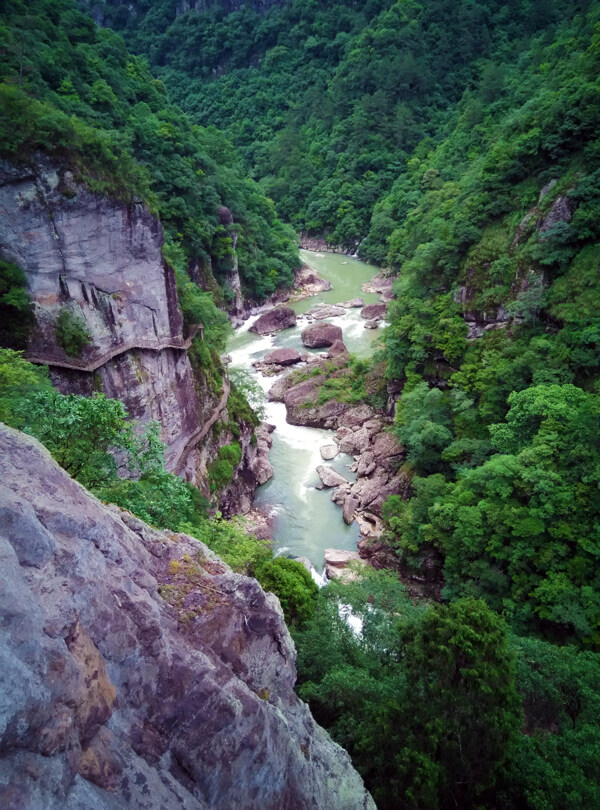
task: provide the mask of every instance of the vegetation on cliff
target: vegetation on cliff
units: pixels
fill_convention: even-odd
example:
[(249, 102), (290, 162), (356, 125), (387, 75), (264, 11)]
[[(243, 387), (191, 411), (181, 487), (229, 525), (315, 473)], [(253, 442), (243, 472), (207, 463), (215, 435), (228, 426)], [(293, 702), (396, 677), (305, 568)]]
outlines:
[[(188, 265), (207, 288), (212, 284), (220, 299), (227, 298), (226, 273), (232, 266), (232, 233), (236, 231), (240, 274), (246, 294), (260, 299), (293, 280), (293, 271), (299, 264), (294, 232), (277, 218), (273, 205), (253, 182), (245, 178), (231, 144), (216, 129), (197, 126), (169, 101), (164, 84), (152, 76), (144, 59), (130, 54), (118, 34), (98, 27), (78, 9), (75, 0), (35, 0), (29, 3), (12, 0), (3, 4), (0, 59), (0, 104), (4, 112), (0, 126), (0, 154), (14, 161), (30, 162), (38, 150), (53, 154), (77, 170), (90, 188), (129, 199), (141, 196), (159, 216), (172, 241), (182, 248)], [(221, 224), (220, 208), (228, 208), (232, 218), (231, 224)]]
[[(12, 353), (2, 355), (0, 418), (41, 438), (63, 465), (94, 491), (158, 525), (195, 533), (236, 568), (254, 573), (280, 596), (289, 622), (296, 623), (301, 692), (319, 719), (350, 752), (381, 807), (564, 809), (599, 805), (600, 493), (600, 13), (597, 4), (570, 0), (449, 2), (290, 0), (260, 14), (247, 2), (228, 14), (217, 4), (179, 14), (175, 1), (97, 4), (162, 78), (155, 80), (143, 58), (129, 54), (118, 35), (96, 26), (68, 0), (35, 0), (26, 7), (16, 0), (5, 4), (1, 146), (11, 160), (30, 161), (37, 149), (63, 156), (94, 190), (147, 199), (167, 229), (164, 257), (175, 267), (185, 323), (205, 322), (206, 342), (191, 352), (195, 364), (212, 367), (215, 387), (228, 324), (213, 302), (227, 302), (226, 275), (233, 265), (234, 230), (245, 292), (261, 298), (289, 280), (297, 259), (294, 240), (265, 191), (292, 225), (351, 247), (397, 276), (385, 334), (385, 376), (399, 394), (394, 430), (405, 450), (404, 471), (411, 481), (410, 497), (391, 496), (385, 505), (386, 537), (405, 573), (422, 580), (433, 574), (442, 588), (442, 605), (412, 605), (394, 576), (372, 575), (352, 585), (333, 584), (318, 594), (293, 562), (271, 560), (269, 551), (223, 520), (207, 521), (199, 494), (163, 470), (155, 434), (134, 437), (117, 402), (57, 395), (42, 373)], [(0, 315), (8, 315), (15, 348), (21, 348), (29, 310), (18, 267), (1, 264)], [(372, 395), (366, 365), (352, 359), (344, 376), (328, 379), (319, 396), (357, 401)], [(239, 445), (233, 441), (210, 469), (214, 484), (230, 480)], [(137, 466), (138, 480), (118, 479), (113, 449)], [(340, 601), (362, 617), (362, 632), (354, 635), (340, 613)], [(229, 406), (232, 422), (248, 407), (235, 393)], [(190, 117), (169, 102), (165, 87)]]

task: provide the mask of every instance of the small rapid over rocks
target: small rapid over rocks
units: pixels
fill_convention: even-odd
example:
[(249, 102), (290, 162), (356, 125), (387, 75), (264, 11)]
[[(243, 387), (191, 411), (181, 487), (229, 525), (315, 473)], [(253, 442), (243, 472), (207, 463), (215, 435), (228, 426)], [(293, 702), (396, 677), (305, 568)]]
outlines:
[[(351, 483), (357, 477), (350, 469), (355, 463), (354, 457), (346, 453), (337, 453), (334, 458), (325, 461), (320, 448), (334, 444), (335, 431), (288, 424), (284, 402), (269, 401), (265, 406), (265, 421), (275, 426), (270, 461), (275, 471), (274, 477), (257, 490), (253, 504), (256, 509), (270, 516), (273, 526), (274, 549), (278, 553), (308, 559), (317, 571), (323, 571), (325, 548), (333, 548), (356, 552), (360, 531), (357, 523), (345, 524), (341, 508), (331, 500), (331, 489), (324, 488), (316, 468), (324, 465)], [(335, 254), (317, 254), (302, 250), (302, 259), (323, 278), (331, 281), (332, 289), (319, 292), (307, 298), (285, 304), (296, 312), (297, 324), (272, 334), (260, 335), (250, 330), (260, 314), (251, 318), (236, 332), (229, 345), (231, 367), (249, 372), (266, 393), (280, 376), (264, 376), (252, 364), (263, 362), (270, 353), (285, 349), (294, 350), (301, 355), (323, 355), (328, 349), (311, 349), (302, 344), (301, 333), (310, 323), (322, 323), (306, 313), (322, 305), (330, 306), (346, 302), (341, 314), (336, 313), (332, 322), (342, 330), (343, 341), (349, 351), (360, 357), (369, 357), (380, 331), (376, 329), (365, 329), (365, 320), (354, 300), (359, 294), (366, 305), (376, 303), (380, 296), (374, 292), (361, 292), (362, 285), (368, 283), (378, 269), (346, 256)], [(281, 367), (281, 373), (286, 374), (289, 369)]]

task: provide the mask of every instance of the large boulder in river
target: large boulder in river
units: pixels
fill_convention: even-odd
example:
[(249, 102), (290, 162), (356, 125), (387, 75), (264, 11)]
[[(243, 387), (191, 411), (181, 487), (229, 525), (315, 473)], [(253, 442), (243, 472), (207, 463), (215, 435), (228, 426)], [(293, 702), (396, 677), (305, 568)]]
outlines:
[(280, 306), (267, 311), (260, 316), (249, 329), (249, 331), (256, 332), (261, 335), (269, 334), (284, 329), (295, 326), (297, 321), (295, 311), (289, 307)]
[(263, 359), (264, 363), (282, 366), (287, 366), (292, 365), (301, 361), (301, 354), (294, 349), (290, 348), (280, 348), (266, 354)]
[(324, 465), (319, 465), (317, 468), (317, 473), (319, 476), (324, 487), (330, 488), (331, 487), (338, 487), (349, 482), (344, 477), (331, 467)]
[(323, 306), (318, 306), (308, 310), (306, 314), (311, 316), (316, 320), (323, 320), (344, 315), (347, 311), (343, 308), (338, 306), (328, 305)]
[(385, 317), (387, 309), (387, 304), (383, 303), (373, 303), (365, 306), (361, 309), (360, 316), (366, 320), (371, 320)]
[(304, 345), (310, 348), (315, 348), (330, 347), (337, 341), (342, 341), (342, 329), (338, 326), (328, 323), (311, 324), (304, 329), (301, 334), (301, 338)]

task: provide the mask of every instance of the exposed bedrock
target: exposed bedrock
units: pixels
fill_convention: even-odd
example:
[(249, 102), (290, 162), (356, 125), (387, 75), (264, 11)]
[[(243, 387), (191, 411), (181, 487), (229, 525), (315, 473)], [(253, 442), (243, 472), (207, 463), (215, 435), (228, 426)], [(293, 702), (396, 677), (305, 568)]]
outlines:
[[(173, 271), (162, 259), (163, 232), (159, 222), (142, 203), (127, 204), (89, 191), (65, 168), (40, 157), (34, 167), (19, 168), (6, 163), (0, 164), (0, 255), (16, 263), (24, 270), (37, 321), (28, 348), (28, 356), (50, 364), (52, 381), (61, 392), (89, 395), (99, 391), (123, 402), (131, 417), (144, 424), (152, 419), (160, 421), (167, 470), (176, 472), (206, 491), (206, 468), (217, 455), (220, 447), (234, 439), (227, 430), (226, 388), (210, 383), (202, 368), (193, 370), (186, 349), (171, 346), (186, 346)], [(248, 508), (257, 482), (252, 472), (256, 454), (250, 443), (251, 431), (241, 424), (243, 456), (236, 493), (227, 493), (227, 509)], [(90, 336), (80, 356), (68, 355), (58, 341), (55, 326), (60, 313), (66, 310), (81, 320)], [(222, 428), (195, 441), (207, 423), (223, 422)], [(79, 370), (81, 366), (100, 362), (94, 371)], [(64, 368), (56, 363), (71, 363), (79, 368)]]
[(183, 535), (156, 531), (125, 512), (102, 504), (63, 472), (36, 441), (0, 425), (0, 549), (2, 565), (0, 652), (3, 700), (0, 706), (0, 806), (25, 810), (144, 810), (148, 808), (200, 810), (326, 808), (375, 808), (349, 758), (313, 721), (307, 706), (294, 695), (295, 653), (277, 598), (263, 592), (255, 580), (235, 574), (199, 541)]
[(141, 203), (126, 204), (91, 192), (73, 180), (71, 173), (41, 161), (35, 169), (18, 169), (3, 164), (0, 174), (0, 244), (3, 255), (18, 264), (26, 275), (28, 290), (34, 303), (36, 326), (29, 347), (30, 354), (70, 358), (57, 343), (54, 324), (61, 309), (66, 308), (82, 318), (91, 335), (90, 343), (82, 352), (83, 359), (91, 359), (119, 346), (140, 340), (162, 341), (182, 336), (183, 321), (178, 304), (173, 271), (164, 263), (161, 253), (163, 235), (160, 223)]

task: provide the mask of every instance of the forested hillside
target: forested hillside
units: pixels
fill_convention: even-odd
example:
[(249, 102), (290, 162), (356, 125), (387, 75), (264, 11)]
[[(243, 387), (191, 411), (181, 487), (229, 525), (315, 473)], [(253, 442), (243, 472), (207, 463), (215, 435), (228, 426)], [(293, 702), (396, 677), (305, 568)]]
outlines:
[[(202, 124), (213, 124), (227, 132), (242, 154), (249, 171), (275, 201), (279, 211), (299, 230), (327, 234), (332, 243), (355, 247), (370, 233), (360, 255), (380, 261), (385, 259), (384, 241), (398, 220), (387, 204), (370, 224), (375, 203), (407, 172), (406, 162), (418, 144), (421, 159), (455, 127), (459, 115), (458, 102), (470, 110), (469, 127), (477, 125), (477, 114), (497, 120), (506, 109), (529, 98), (530, 91), (522, 73), (544, 66), (533, 87), (555, 80), (552, 62), (560, 57), (555, 49), (549, 59), (540, 53), (556, 37), (581, 36), (586, 3), (545, 0), (538, 2), (397, 2), (374, 0), (365, 3), (298, 0), (273, 4), (202, 4), (198, 11), (170, 0), (154, 3), (135, 2), (127, 8), (112, 2), (94, 3), (109, 24), (122, 27), (133, 49), (146, 54), (176, 100)], [(458, 170), (454, 161), (445, 171)]]
[[(12, 0), (3, 5), (1, 156), (24, 163), (45, 152), (69, 162), (91, 189), (147, 201), (166, 227), (165, 257), (177, 270), (181, 306), (188, 323), (204, 320), (212, 356), (225, 345), (227, 322), (221, 311), (231, 297), (225, 278), (233, 263), (233, 231), (245, 293), (260, 300), (291, 279), (298, 259), (294, 229), (315, 235), (373, 262), (395, 278), (387, 325), (370, 373), (386, 379), (407, 489), (384, 503), (384, 542), (394, 573), (370, 573), (350, 586), (334, 583), (316, 594), (309, 577), (222, 521), (209, 521), (199, 496), (161, 468), (152, 432), (146, 456), (116, 407), (101, 402), (108, 422), (95, 456), (72, 428), (71, 411), (40, 373), (11, 351), (2, 353), (0, 418), (39, 436), (66, 465), (84, 460), (80, 481), (160, 526), (191, 531), (279, 594), (299, 650), (299, 690), (317, 718), (349, 752), (380, 808), (492, 808), (577, 810), (600, 805), (600, 13), (599, 3), (568, 0), (319, 2), (315, 0), (196, 2), (154, 0), (80, 2), (106, 28), (99, 28), (70, 0)], [(25, 345), (29, 307), (18, 268), (3, 263), (0, 287), (2, 345)], [(110, 447), (119, 447), (157, 490), (117, 481)], [(339, 608), (340, 601), (362, 618), (362, 633), (353, 633)], [(237, 394), (230, 417), (255, 419)], [(399, 577), (428, 597), (414, 602), (399, 583)], [(233, 468), (234, 444), (217, 461)]]
[[(233, 258), (231, 230), (238, 231), (237, 250), (242, 281), (247, 294), (260, 299), (293, 279), (293, 269), (299, 264), (293, 231), (279, 221), (272, 204), (252, 181), (246, 179), (235, 151), (225, 137), (213, 128), (200, 128), (169, 101), (164, 84), (150, 73), (145, 60), (128, 52), (121, 38), (112, 31), (98, 28), (89, 17), (78, 9), (75, 0), (3, 3), (2, 49), (0, 53), (0, 68), (3, 116), (0, 130), (1, 154), (13, 160), (29, 161), (38, 149), (74, 163), (91, 189), (105, 191), (125, 197), (142, 196), (159, 215), (168, 235), (167, 252), (171, 261), (202, 279), (206, 288), (214, 287), (213, 274), (220, 286), (215, 289), (219, 301), (232, 295), (223, 282)], [(233, 224), (222, 223), (219, 212), (221, 206), (231, 209)]]

